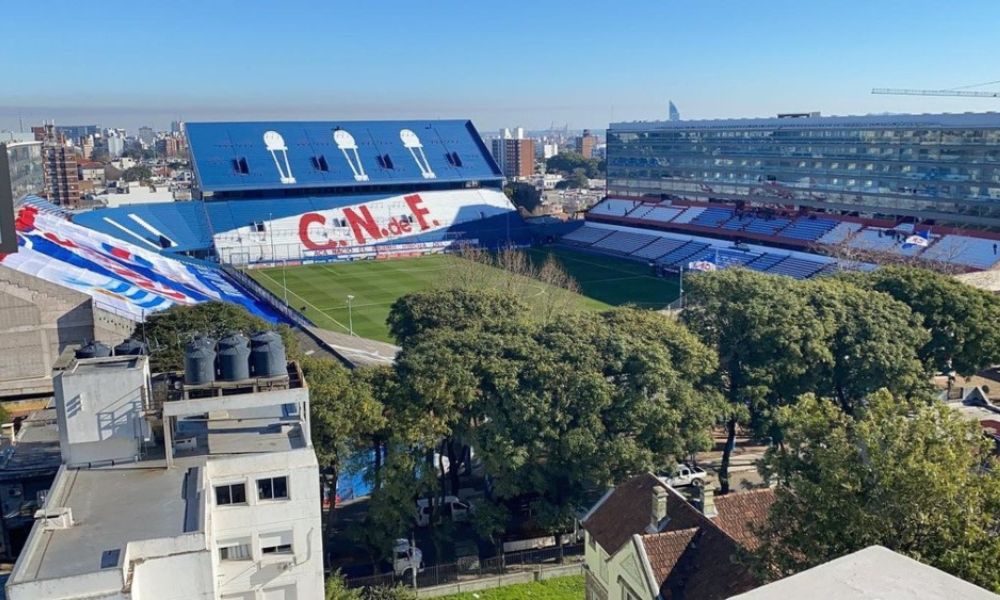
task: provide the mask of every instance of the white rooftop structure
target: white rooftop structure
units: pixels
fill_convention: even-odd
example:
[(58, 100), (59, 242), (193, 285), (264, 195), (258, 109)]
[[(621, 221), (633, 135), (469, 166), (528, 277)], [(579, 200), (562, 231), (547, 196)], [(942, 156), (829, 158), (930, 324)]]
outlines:
[(956, 577), (880, 546), (872, 546), (732, 598), (740, 600), (783, 600), (797, 598), (819, 600), (1000, 600), (999, 596)]
[(56, 400), (65, 459), (6, 586), (7, 599), (100, 600), (162, 600), (259, 599), (297, 600), (323, 597), (323, 576), (319, 473), (309, 430), (308, 389), (297, 366), (291, 362), (284, 376), (186, 386), (175, 373), (149, 380), (146, 356), (79, 359), (62, 374)]

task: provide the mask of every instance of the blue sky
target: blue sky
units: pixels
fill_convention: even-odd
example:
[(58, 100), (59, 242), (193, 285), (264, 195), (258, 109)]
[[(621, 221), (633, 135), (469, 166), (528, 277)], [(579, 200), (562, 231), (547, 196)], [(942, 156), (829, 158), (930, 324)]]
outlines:
[(991, 0), (831, 0), (822, 2), (802, 0), (513, 1), (360, 0), (323, 2), (243, 0), (109, 1), (87, 4), (51, 0), (3, 3), (3, 56), (0, 72), (0, 129), (17, 127), (19, 114), (27, 124), (51, 117), (64, 124), (87, 122), (133, 128), (145, 123), (164, 128), (172, 118), (198, 119), (470, 117), (483, 129), (520, 125), (533, 129), (567, 123), (573, 128), (605, 127), (610, 120), (665, 118), (668, 98), (674, 100), (684, 118), (760, 116), (781, 112), (818, 110), (826, 114), (1000, 110), (1000, 100), (871, 96), (871, 87), (946, 88), (1000, 79), (999, 1)]

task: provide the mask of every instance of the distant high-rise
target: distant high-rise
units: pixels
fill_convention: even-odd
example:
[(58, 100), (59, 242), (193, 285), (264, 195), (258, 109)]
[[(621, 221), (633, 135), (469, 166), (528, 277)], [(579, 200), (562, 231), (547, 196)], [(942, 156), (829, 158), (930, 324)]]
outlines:
[(124, 144), (125, 146), (124, 138), (117, 136), (108, 136), (106, 142), (109, 156), (113, 159), (121, 157), (121, 156), (124, 151)]
[(590, 130), (584, 128), (583, 134), (575, 138), (575, 146), (576, 152), (589, 159), (593, 157), (593, 150), (597, 142), (597, 137), (591, 134)]
[(492, 140), (492, 153), (504, 176), (510, 178), (516, 178), (529, 177), (534, 174), (534, 161), (535, 155), (534, 140), (525, 137), (523, 128), (516, 128), (513, 133), (508, 129), (502, 129), (498, 138)]
[(154, 144), (156, 139), (156, 135), (153, 129), (147, 126), (139, 127), (138, 134), (138, 139), (142, 142), (144, 146), (148, 147)]
[(45, 192), (48, 199), (55, 204), (66, 206), (74, 206), (81, 200), (77, 159), (74, 149), (61, 143), (62, 134), (57, 131), (54, 124), (49, 123), (42, 127)]
[(677, 108), (672, 101), (669, 101), (669, 121), (680, 121), (680, 114)]

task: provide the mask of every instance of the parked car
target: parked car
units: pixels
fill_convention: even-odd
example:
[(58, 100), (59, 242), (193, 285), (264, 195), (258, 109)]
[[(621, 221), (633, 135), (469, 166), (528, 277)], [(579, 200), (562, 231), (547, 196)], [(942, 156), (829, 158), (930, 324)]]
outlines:
[(443, 498), (437, 497), (432, 499), (422, 498), (417, 500), (416, 526), (425, 527), (431, 525), (431, 518), (432, 508), (435, 509), (439, 520), (466, 521), (473, 510), (472, 504), (452, 495), (448, 495)]
[(668, 485), (675, 487), (688, 486), (690, 485), (703, 486), (707, 479), (708, 475), (706, 471), (700, 467), (683, 464), (679, 464), (674, 467), (672, 471), (662, 477)]
[(395, 540), (393, 548), (393, 568), (394, 574), (398, 577), (412, 577), (411, 571), (415, 570), (418, 573), (423, 571), (422, 551), (404, 538)]

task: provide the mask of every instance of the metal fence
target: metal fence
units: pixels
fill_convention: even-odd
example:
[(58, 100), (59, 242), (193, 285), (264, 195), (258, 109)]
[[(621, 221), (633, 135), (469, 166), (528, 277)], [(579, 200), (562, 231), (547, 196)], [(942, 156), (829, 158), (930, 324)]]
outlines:
[[(525, 570), (539, 570), (559, 566), (560, 550), (557, 546), (540, 549), (508, 553), (492, 558), (480, 560), (474, 557), (464, 559), (454, 563), (442, 564), (427, 567), (416, 576), (416, 588), (423, 588), (463, 581), (468, 581)], [(346, 580), (348, 587), (355, 588), (390, 586), (397, 584), (411, 586), (415, 583), (409, 573), (404, 577), (396, 577), (392, 572), (363, 577), (351, 578)], [(564, 546), (561, 553), (565, 562), (578, 562), (582, 560), (584, 552), (584, 543)]]

